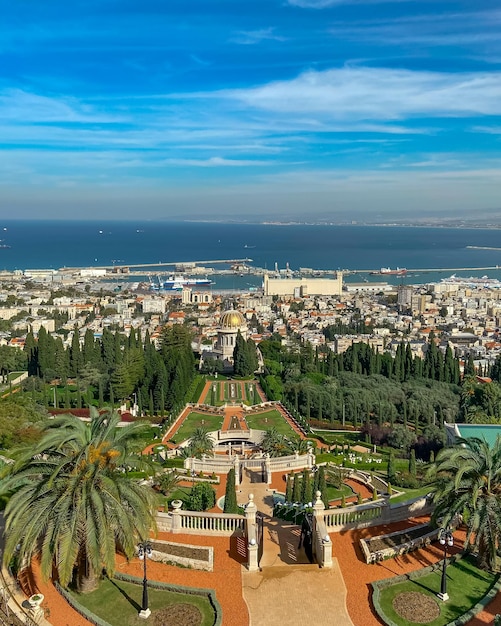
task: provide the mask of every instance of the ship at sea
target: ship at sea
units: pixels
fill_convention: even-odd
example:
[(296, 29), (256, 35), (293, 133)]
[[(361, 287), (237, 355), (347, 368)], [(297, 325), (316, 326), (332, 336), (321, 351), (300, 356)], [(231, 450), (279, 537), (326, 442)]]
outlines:
[(397, 267), (396, 269), (392, 269), (388, 267), (383, 267), (379, 270), (370, 272), (371, 275), (389, 275), (404, 276), (408, 273), (406, 268), (401, 268)]
[(180, 291), (186, 287), (199, 287), (212, 285), (212, 282), (208, 279), (191, 278), (178, 275), (172, 275), (166, 280), (157, 284), (153, 283), (149, 286), (154, 290), (164, 290), (169, 291), (173, 290)]

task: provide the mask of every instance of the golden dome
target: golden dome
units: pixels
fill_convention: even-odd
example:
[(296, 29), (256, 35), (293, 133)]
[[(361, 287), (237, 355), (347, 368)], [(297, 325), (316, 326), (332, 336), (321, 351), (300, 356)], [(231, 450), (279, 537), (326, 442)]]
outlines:
[(224, 312), (221, 316), (220, 321), (220, 325), (221, 329), (238, 329), (246, 326), (246, 321), (243, 315), (239, 311), (235, 310), (229, 310)]

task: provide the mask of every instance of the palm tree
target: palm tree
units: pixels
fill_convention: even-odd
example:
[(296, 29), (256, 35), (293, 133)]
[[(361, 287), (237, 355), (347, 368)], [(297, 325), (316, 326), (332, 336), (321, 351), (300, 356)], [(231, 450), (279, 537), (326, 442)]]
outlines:
[(155, 486), (162, 494), (168, 498), (176, 489), (181, 479), (180, 475), (175, 470), (165, 471), (155, 477), (155, 481), (154, 482)]
[(120, 549), (129, 558), (133, 556), (137, 542), (147, 537), (154, 523), (155, 493), (149, 488), (128, 477), (127, 470), (141, 465), (141, 458), (133, 453), (141, 448), (140, 437), (146, 426), (136, 423), (117, 429), (119, 415), (110, 412), (99, 415), (95, 409), (91, 414), (91, 423), (87, 424), (72, 416), (62, 416), (47, 423), (41, 441), (29, 448), (20, 449), (16, 463), (9, 470), (2, 484), (2, 493), (13, 493), (5, 509), (6, 527), (5, 564), (18, 550), (20, 561), (30, 562), (33, 557), (39, 556), (44, 578), (50, 578), (53, 567), (57, 570), (59, 581), (64, 588), (72, 581), (79, 590), (88, 590), (97, 585), (97, 578), (104, 568), (110, 576), (114, 570), (116, 548)]
[(187, 450), (188, 456), (193, 457), (200, 458), (204, 455), (213, 455), (214, 442), (212, 438), (206, 430), (200, 427), (195, 429), (190, 440)]
[(435, 504), (434, 520), (440, 520), (441, 525), (446, 526), (453, 522), (455, 516), (463, 514), (467, 529), (467, 544), (471, 543), (474, 549), (478, 551), (480, 566), (486, 569), (496, 569), (497, 553), (501, 538), (501, 437), (499, 435), (491, 448), (486, 441), (477, 438), (459, 439), (454, 447), (442, 449), (438, 455), (432, 472), (435, 476), (435, 480), (433, 500)]
[(272, 457), (277, 457), (284, 456), (290, 453), (294, 446), (286, 436), (282, 434), (275, 428), (272, 428), (266, 432), (260, 444), (261, 449)]

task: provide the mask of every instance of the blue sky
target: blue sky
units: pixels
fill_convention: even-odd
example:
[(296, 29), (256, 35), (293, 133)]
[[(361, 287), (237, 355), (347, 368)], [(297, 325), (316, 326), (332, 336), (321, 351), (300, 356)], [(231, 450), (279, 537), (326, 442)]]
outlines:
[(214, 218), (229, 219), (332, 219), (472, 215), (501, 214), (501, 6), (497, 0), (253, 0), (49, 0), (20, 0), (3, 4), (0, 31), (0, 214), (4, 217)]

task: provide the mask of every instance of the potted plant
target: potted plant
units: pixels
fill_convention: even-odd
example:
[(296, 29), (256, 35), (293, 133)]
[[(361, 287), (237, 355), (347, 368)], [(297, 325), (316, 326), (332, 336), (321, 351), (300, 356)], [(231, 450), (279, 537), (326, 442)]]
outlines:
[(40, 593), (36, 593), (29, 597), (28, 601), (30, 605), (32, 608), (36, 608), (40, 606), (44, 599), (44, 595)]

